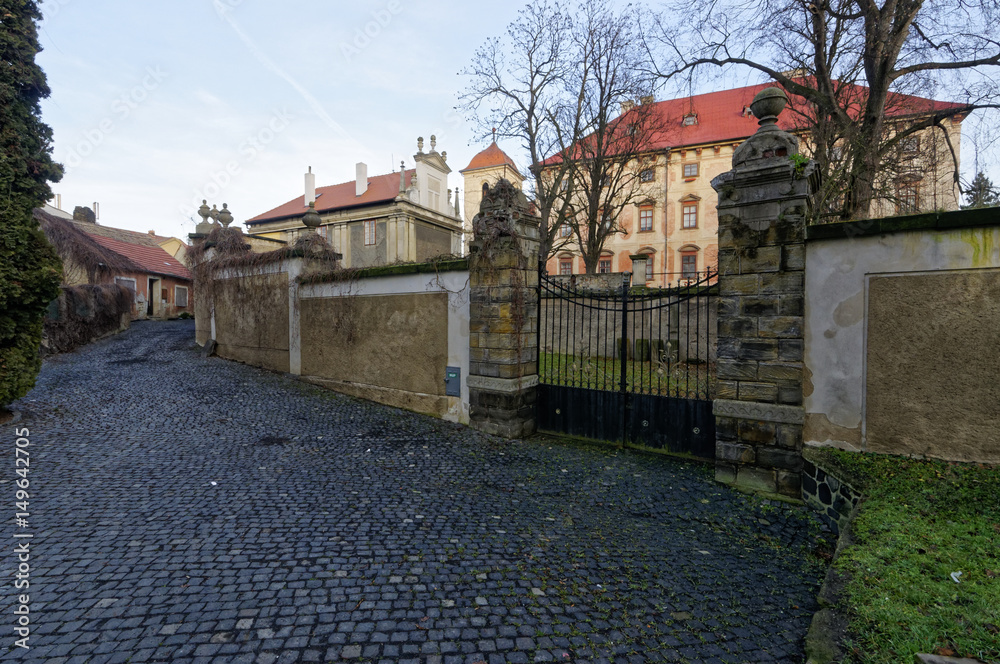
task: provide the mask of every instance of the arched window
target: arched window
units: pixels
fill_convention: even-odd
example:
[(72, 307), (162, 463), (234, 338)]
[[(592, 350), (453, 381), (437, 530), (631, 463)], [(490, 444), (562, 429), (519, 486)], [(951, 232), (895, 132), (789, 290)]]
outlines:
[(484, 181), (482, 185), (482, 198), (484, 198), (487, 196), (489, 189), (489, 185), (488, 183)]

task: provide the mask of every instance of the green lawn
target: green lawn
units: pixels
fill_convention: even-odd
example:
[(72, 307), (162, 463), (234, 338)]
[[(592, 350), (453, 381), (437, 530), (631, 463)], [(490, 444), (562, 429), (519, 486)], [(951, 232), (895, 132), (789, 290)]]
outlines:
[[(921, 652), (977, 658), (987, 661), (1000, 660), (1000, 468), (971, 464), (954, 464), (875, 455), (829, 452), (832, 463), (864, 492), (865, 498), (854, 525), (855, 545), (845, 549), (836, 564), (851, 577), (845, 590), (850, 620), (848, 650), (853, 662), (894, 664), (914, 661), (914, 654)], [(957, 584), (951, 574), (961, 572)]]
[[(714, 364), (644, 362), (627, 359), (625, 369), (629, 391), (646, 394), (687, 398), (711, 398), (714, 392), (715, 368)], [(563, 354), (539, 352), (539, 373), (542, 383), (612, 390), (619, 390), (621, 364), (619, 359), (593, 356), (574, 356)]]

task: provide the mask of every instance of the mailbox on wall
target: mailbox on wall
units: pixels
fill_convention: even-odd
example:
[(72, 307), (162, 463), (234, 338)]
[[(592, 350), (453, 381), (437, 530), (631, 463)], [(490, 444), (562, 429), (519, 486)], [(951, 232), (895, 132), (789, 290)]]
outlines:
[(445, 378), (446, 396), (461, 397), (461, 371), (459, 367), (455, 367), (447, 366)]

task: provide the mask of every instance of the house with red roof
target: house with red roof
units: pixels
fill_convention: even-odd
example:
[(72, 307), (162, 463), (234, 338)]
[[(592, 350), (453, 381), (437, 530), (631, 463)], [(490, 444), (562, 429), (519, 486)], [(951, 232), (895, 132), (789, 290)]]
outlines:
[(366, 267), (402, 262), (421, 262), (441, 255), (460, 254), (462, 250), (462, 225), (457, 191), (448, 188), (448, 176), (451, 170), (447, 163), (447, 152), (436, 152), (436, 138), (431, 135), (430, 152), (424, 152), (423, 138), (419, 138), (414, 168), (408, 169), (402, 164), (399, 172), (370, 176), (364, 163), (357, 163), (355, 181), (316, 188), (311, 167), (305, 175), (305, 193), (244, 222), (251, 237), (291, 242), (307, 229), (302, 219), (312, 203), (322, 221), (316, 232), (330, 243), (335, 251), (341, 254), (343, 267)]
[(40, 226), (61, 257), (64, 270), (63, 284), (69, 286), (90, 284), (119, 283), (128, 287), (135, 295), (134, 319), (157, 318), (173, 318), (185, 312), (193, 315), (193, 280), (191, 272), (180, 260), (166, 251), (161, 245), (176, 239), (157, 236), (152, 232), (144, 233), (99, 225), (90, 208), (77, 208), (72, 216), (55, 209), (41, 209), (34, 211)]
[[(755, 95), (770, 84), (756, 85), (652, 103), (658, 129), (638, 170), (644, 191), (637, 204), (627, 207), (617, 221), (622, 232), (608, 238), (598, 265), (598, 272), (632, 271), (631, 255), (644, 255), (647, 280), (651, 286), (668, 286), (700, 275), (718, 266), (718, 219), (716, 215), (717, 197), (710, 180), (730, 169), (734, 149), (755, 132), (759, 124), (748, 108)], [(953, 167), (949, 151), (940, 130), (928, 129), (908, 143), (913, 166), (910, 176), (894, 183), (898, 189), (892, 201), (880, 201), (873, 213), (880, 216), (937, 209), (954, 210), (959, 208), (959, 191), (952, 177)], [(896, 93), (889, 102), (889, 120), (959, 107), (955, 104)], [(804, 152), (809, 152), (806, 115), (810, 107), (801, 99), (790, 94), (789, 108), (779, 117), (779, 126), (800, 136)], [(548, 274), (579, 274), (586, 270), (579, 252), (566, 249), (549, 258), (547, 265)], [(961, 115), (943, 122), (956, 155), (960, 152)], [(855, 86), (859, 100), (867, 91)], [(568, 227), (556, 232), (570, 238)], [(623, 116), (631, 109), (625, 106)]]

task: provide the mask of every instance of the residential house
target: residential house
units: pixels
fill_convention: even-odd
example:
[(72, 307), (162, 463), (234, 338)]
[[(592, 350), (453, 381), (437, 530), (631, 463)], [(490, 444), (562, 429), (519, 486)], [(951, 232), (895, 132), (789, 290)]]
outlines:
[(184, 264), (165, 250), (160, 244), (177, 238), (165, 238), (151, 233), (144, 233), (99, 225), (90, 208), (78, 207), (72, 216), (51, 206), (34, 211), (40, 226), (60, 255), (64, 269), (63, 285), (68, 286), (117, 282), (130, 288), (135, 294), (134, 318), (171, 318), (187, 312), (193, 315), (192, 275)]
[(425, 261), (436, 256), (462, 253), (462, 224), (457, 193), (448, 188), (447, 152), (436, 152), (436, 139), (431, 135), (430, 152), (423, 152), (423, 138), (418, 139), (415, 168), (377, 176), (368, 176), (366, 163), (357, 163), (355, 181), (317, 188), (311, 168), (305, 175), (305, 194), (244, 222), (250, 238), (266, 238), (288, 242), (307, 229), (302, 219), (312, 203), (322, 222), (317, 230), (341, 256), (343, 267), (364, 267), (402, 262)]
[[(623, 232), (608, 238), (597, 270), (602, 273), (631, 271), (631, 255), (645, 254), (648, 284), (666, 287), (704, 274), (706, 269), (717, 269), (718, 241), (717, 194), (710, 185), (713, 178), (731, 169), (733, 151), (757, 129), (758, 123), (748, 108), (754, 96), (767, 85), (763, 84), (653, 103), (661, 126), (668, 128), (651, 141), (648, 153), (642, 156), (642, 164), (634, 166), (640, 174), (642, 192), (637, 204), (628, 206), (617, 221)], [(940, 154), (948, 149), (938, 130), (926, 130), (905, 144), (915, 159), (911, 174), (897, 183), (898, 191), (893, 200), (876, 202), (878, 216), (935, 209), (958, 210), (960, 194), (951, 175), (954, 165)], [(566, 249), (549, 258), (546, 268), (549, 274), (577, 274), (586, 271), (580, 252)], [(893, 113), (904, 115), (951, 108), (953, 104), (896, 94)], [(943, 122), (957, 155), (960, 148), (961, 116)], [(782, 128), (796, 133), (796, 115), (786, 111), (778, 121)], [(809, 152), (808, 137), (799, 130), (803, 153)]]

